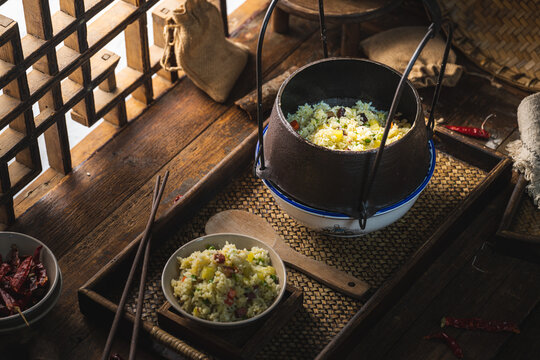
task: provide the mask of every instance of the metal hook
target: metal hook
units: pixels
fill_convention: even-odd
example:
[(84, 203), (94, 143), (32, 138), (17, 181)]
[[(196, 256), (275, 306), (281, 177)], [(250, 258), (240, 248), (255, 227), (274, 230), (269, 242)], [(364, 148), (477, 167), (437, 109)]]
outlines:
[[(478, 257), (478, 253), (473, 257), (472, 263), (471, 261), (471, 266), (478, 271), (484, 273), (488, 273), (490, 272), (481, 268), (477, 265), (476, 264)], [(488, 244), (487, 240), (486, 242), (485, 240), (478, 252), (486, 250), (485, 249), (487, 243)]]
[[(262, 52), (264, 37), (271, 16), (279, 0), (272, 0), (268, 8), (262, 23), (258, 39), (256, 57), (256, 76), (257, 98), (257, 111), (258, 133), (258, 139), (260, 147), (254, 165), (254, 173), (257, 173), (257, 166), (260, 161), (260, 170), (265, 170), (266, 166), (264, 152), (263, 120), (262, 97)], [(327, 38), (324, 13), (324, 7), (323, 0), (319, 0), (319, 19), (324, 58), (328, 58), (327, 42)]]
[(488, 115), (483, 121), (480, 128), (482, 129), (480, 130), (484, 130), (484, 127), (488, 119), (490, 119), (492, 117), (496, 117), (496, 114), (492, 113)]

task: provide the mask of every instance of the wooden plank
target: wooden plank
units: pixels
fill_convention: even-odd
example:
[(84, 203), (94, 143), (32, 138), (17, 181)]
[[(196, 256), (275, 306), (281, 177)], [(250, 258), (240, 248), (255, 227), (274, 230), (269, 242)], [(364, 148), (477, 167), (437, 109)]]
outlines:
[(14, 188), (18, 185), (20, 185), (20, 182), (24, 180), (32, 171), (32, 169), (16, 161), (11, 164), (10, 164), (8, 168), (13, 189)]
[[(5, 140), (8, 140), (3, 146), (10, 144), (12, 148), (4, 152), (4, 161), (7, 161), (14, 157), (16, 161), (30, 168), (37, 169), (41, 169), (38, 150), (36, 141), (30, 141), (28, 136), (13, 143), (12, 141), (19, 136), (7, 130), (12, 129), (22, 135), (29, 135), (34, 131), (33, 116), (32, 110), (28, 109), (22, 114), (16, 117), (9, 124), (9, 128), (5, 130)], [(0, 58), (9, 63), (16, 64), (23, 60), (23, 54), (20, 41), (20, 36), (17, 25), (11, 29), (12, 37), (9, 42), (0, 47)], [(6, 85), (3, 90), (5, 94), (21, 101), (25, 101), (30, 95), (29, 81), (26, 73), (22, 72), (17, 79)], [(9, 204), (12, 204), (12, 200), (9, 200)], [(13, 213), (10, 209), (9, 213)]]
[(33, 69), (28, 75), (28, 84), (29, 86), (30, 94), (33, 94), (42, 87), (43, 87), (45, 83), (51, 79), (51, 76), (44, 73), (38, 70)]
[(0, 94), (0, 120), (0, 127), (4, 128), (7, 124), (7, 122), (3, 120), (6, 115), (7, 114), (14, 110), (21, 102), (21, 101), (15, 98), (4, 93), (5, 94)]
[(537, 356), (540, 351), (540, 303), (535, 308), (524, 322), (520, 324), (521, 334), (513, 337), (508, 341), (504, 345), (500, 352), (496, 355), (495, 359), (499, 360), (506, 359), (522, 360), (533, 359)]
[(81, 55), (80, 53), (66, 46), (62, 46), (57, 52), (58, 65), (59, 71), (62, 71), (71, 64), (75, 62)]
[[(181, 142), (190, 142), (192, 137), (199, 133), (213, 121), (206, 116), (206, 111), (213, 109), (217, 117), (223, 111), (224, 106), (215, 103), (201, 96), (192, 83), (186, 82), (174, 89), (176, 93), (183, 96), (164, 97), (184, 107), (182, 117), (191, 119), (191, 121), (176, 121), (174, 127), (168, 127), (165, 135), (161, 133), (154, 120), (149, 124), (142, 119), (132, 124), (123, 131), (121, 136), (115, 137), (109, 145), (111, 149), (117, 149), (114, 157), (106, 160), (110, 167), (116, 167), (120, 170), (114, 175), (100, 171), (103, 153), (97, 153), (61, 184), (56, 190), (62, 192), (69, 191), (61, 196), (69, 196), (72, 210), (70, 217), (59, 218), (46, 226), (54, 228), (62, 223), (72, 216), (78, 217), (77, 213), (90, 213), (101, 214), (79, 228), (65, 231), (63, 237), (71, 239), (65, 245), (78, 238), (82, 237), (95, 226), (100, 217), (108, 213), (117, 206), (120, 200), (130, 193), (129, 189), (136, 189), (138, 182), (147, 180), (147, 174), (155, 170), (158, 165), (153, 159), (166, 159), (171, 156), (168, 152), (166, 144), (175, 144), (174, 148)], [(44, 222), (35, 223), (40, 216), (34, 216), (43, 211), (52, 214), (57, 212), (64, 213), (63, 209), (67, 203), (50, 204), (53, 208), (35, 206), (20, 218), (14, 228), (24, 228), (46, 240)], [(109, 204), (105, 206), (100, 205), (96, 208), (98, 204), (84, 200), (89, 196), (93, 198), (99, 197), (103, 188), (114, 189), (117, 183), (123, 184), (120, 188), (109, 195)], [(160, 117), (178, 118), (178, 114), (173, 106), (164, 114), (160, 112)], [(156, 148), (152, 133), (158, 130), (161, 147)], [(128, 149), (132, 146), (137, 150), (137, 154), (152, 154), (151, 158), (137, 156)], [(150, 119), (157, 114), (151, 107), (144, 117)], [(138, 171), (132, 175), (131, 171), (141, 165), (148, 171)], [(57, 248), (55, 252), (61, 256), (68, 248)], [(62, 246), (63, 241), (56, 237), (54, 246)], [(76, 193), (70, 184), (78, 183)], [(147, 127), (155, 129), (150, 132)], [(93, 175), (88, 177), (87, 172)], [(113, 200), (118, 196), (119, 200)]]
[[(39, 97), (39, 104), (40, 110), (51, 108), (56, 111), (62, 107), (60, 84), (52, 82), (52, 77), (58, 73), (58, 66), (56, 58), (56, 53), (52, 47), (41, 60), (34, 65), (36, 69), (32, 76), (36, 80), (36, 84), (32, 85), (30, 97), (43, 93), (44, 97)], [(53, 169), (65, 174), (71, 170), (71, 166), (69, 148), (69, 142), (65, 122), (65, 118), (61, 118), (45, 132), (45, 138), (48, 162)], [(50, 10), (48, 2), (44, 2), (39, 0), (23, 0), (24, 10), (28, 33), (42, 40), (50, 40), (53, 36), (53, 30)], [(50, 92), (45, 91), (50, 85)], [(45, 75), (41, 76), (38, 71), (42, 72)]]
[[(7, 194), (6, 200), (3, 204), (0, 204), (0, 221), (2, 224), (2, 229), (5, 230), (5, 224), (13, 223), (14, 219), (14, 213), (13, 206), (11, 202), (11, 198)], [(0, 162), (0, 182), (1, 192), (8, 194), (10, 187), (11, 189), (11, 184), (9, 175), (7, 162)]]
[[(148, 37), (146, 27), (146, 15), (126, 27), (124, 34), (125, 38), (126, 52), (126, 58), (128, 67), (146, 74), (150, 73), (150, 58), (148, 44)], [(149, 104), (153, 99), (151, 82), (150, 78), (146, 77), (145, 78), (142, 86), (135, 90), (132, 94), (133, 97), (145, 104)]]
[[(113, 73), (120, 59), (118, 55), (106, 49), (102, 49), (91, 57), (90, 62), (91, 80), (94, 81), (105, 73)], [(94, 115), (90, 116), (88, 114), (89, 109), (87, 109), (90, 97), (92, 100), (92, 108), (91, 112), (96, 114), (99, 111), (91, 92), (88, 93), (90, 94), (86, 96), (86, 100), (82, 101), (72, 108), (72, 118), (76, 121), (86, 126), (91, 126), (99, 117)], [(89, 80), (84, 80), (84, 71), (79, 71), (78, 79), (76, 82), (82, 85), (86, 88), (93, 88), (97, 85), (88, 83)]]
[[(107, 80), (101, 83), (98, 89), (94, 93), (94, 98), (96, 102), (96, 112), (99, 113), (99, 109), (104, 107), (113, 100), (114, 96), (120, 92), (116, 85), (116, 80), (115, 75), (116, 74), (112, 73)], [(123, 99), (118, 102), (118, 105), (103, 116), (104, 119), (117, 126), (124, 126), (127, 122), (127, 114), (125, 101)], [(103, 103), (98, 105), (98, 101), (103, 101)], [(100, 94), (105, 96), (99, 96)], [(112, 95), (109, 97), (106, 95)]]
[(42, 111), (34, 118), (34, 122), (36, 127), (37, 128), (41, 127), (45, 122), (50, 121), (50, 119), (54, 113), (54, 110), (50, 108), (47, 108)]
[(7, 161), (14, 157), (15, 153), (14, 152), (14, 148), (20, 143), (21, 143), (24, 138), (24, 134), (20, 132), (8, 127), (0, 133), (0, 157), (3, 161)]
[(41, 39), (51, 39), (53, 31), (49, 3), (38, 0), (22, 0), (27, 31), (28, 33)]
[(14, 66), (12, 63), (7, 62), (3, 60), (0, 60), (0, 78), (4, 76), (7, 72), (11, 70)]
[(130, 15), (134, 14), (137, 9), (138, 8), (123, 1), (118, 1), (109, 9), (88, 26), (88, 46), (92, 47), (101, 40), (107, 37), (116, 27), (121, 25)]
[(59, 11), (58, 11), (52, 15), (52, 32), (53, 36), (56, 36), (61, 32), (70, 26), (70, 25), (76, 21), (76, 18), (61, 10)]
[(10, 36), (11, 36), (11, 32), (17, 25), (17, 23), (12, 19), (0, 14), (0, 43), (5, 43)]
[[(95, 106), (93, 97), (91, 92), (88, 92), (83, 100), (74, 106), (72, 110), (72, 118), (81, 123), (87, 126), (91, 126), (95, 121)], [(64, 44), (80, 53), (83, 53), (88, 50), (87, 33), (87, 28), (85, 24), (80, 24), (74, 33), (65, 39)], [(69, 74), (69, 78), (81, 84), (86, 88), (90, 87), (91, 79), (91, 66), (87, 60), (82, 64), (80, 68)], [(68, 0), (60, 0), (60, 9), (75, 18), (80, 19), (84, 16), (84, 3), (80, 1)]]
[(78, 94), (84, 90), (82, 86), (76, 82), (68, 78), (67, 78), (61, 82), (62, 96), (63, 102), (66, 103), (70, 101)]
[[(433, 358), (449, 358), (453, 355), (444, 345), (422, 340), (423, 336), (437, 328), (442, 317), (446, 315), (458, 317), (478, 317), (486, 319), (505, 320), (520, 323), (537, 304), (540, 294), (540, 290), (536, 285), (540, 279), (537, 265), (524, 262), (495, 253), (488, 247), (484, 250), (478, 249), (485, 238), (486, 232), (479, 239), (468, 238), (476, 244), (476, 268), (470, 265), (474, 257), (469, 259), (459, 271), (456, 276), (421, 313), (414, 323), (385, 356), (392, 358), (398, 357), (404, 359)], [(488, 334), (484, 332), (447, 329), (448, 333), (455, 337), (462, 348), (466, 357), (472, 359), (493, 359), (502, 345), (515, 335), (511, 333)], [(495, 217), (500, 218), (500, 207)], [(492, 234), (495, 225), (487, 231)]]
[(84, 0), (84, 6), (85, 12), (89, 12), (90, 11), (95, 7), (99, 5), (103, 8), (113, 1), (114, 0)]
[(146, 104), (140, 101), (133, 97), (129, 97), (126, 101), (127, 120), (128, 122), (133, 120), (143, 113), (146, 108)]
[(152, 84), (153, 92), (155, 99), (156, 99), (163, 95), (168, 90), (173, 86), (173, 83), (166, 79), (158, 75), (157, 75), (152, 78)]
[[(517, 105), (525, 95), (503, 91), (493, 86), (487, 80), (474, 76), (469, 76), (465, 74), (455, 87), (443, 87), (436, 113), (436, 119), (444, 118), (445, 124), (479, 127), (485, 118), (491, 114), (495, 114), (486, 123), (485, 129), (491, 132), (491, 139), (487, 140), (470, 138), (474, 141), (491, 149), (496, 149), (517, 126), (516, 117)], [(431, 104), (433, 89), (426, 88), (419, 91), (426, 104)], [(466, 61), (465, 65), (471, 72), (477, 69)]]
[[(39, 200), (47, 193), (56, 187), (61, 181), (65, 179), (62, 175), (52, 169), (48, 169), (38, 178), (32, 183), (26, 191), (15, 198), (15, 213), (18, 217)], [(116, 134), (121, 130), (108, 123), (104, 122), (95, 129), (78, 144), (71, 149), (73, 165), (75, 167), (79, 165), (89, 157), (94, 152), (110, 140)]]
[(24, 58), (29, 58), (36, 57), (36, 55), (35, 55), (41, 48), (45, 47), (46, 41), (30, 34), (28, 34), (23, 37), (21, 41), (23, 50)]
[(104, 48), (99, 51), (94, 55), (90, 59), (91, 70), (92, 76), (92, 80), (94, 80), (104, 73), (112, 71), (117, 65), (120, 59), (118, 55), (113, 52), (109, 50)]

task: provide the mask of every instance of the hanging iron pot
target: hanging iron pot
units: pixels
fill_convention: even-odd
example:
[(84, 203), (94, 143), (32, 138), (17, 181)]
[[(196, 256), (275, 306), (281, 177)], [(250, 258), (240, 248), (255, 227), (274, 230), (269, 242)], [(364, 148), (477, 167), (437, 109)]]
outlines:
[[(403, 208), (385, 221), (371, 221), (371, 226), (366, 227), (370, 220), (408, 199), (414, 202), (434, 171), (435, 152), (431, 140), (434, 124), (434, 110), (438, 98), (451, 43), (452, 31), (450, 24), (440, 72), (427, 125), (424, 119), (422, 105), (417, 91), (407, 79), (408, 75), (418, 56), (428, 41), (438, 33), (440, 26), (440, 11), (432, 0), (425, 2), (433, 22), (416, 50), (403, 74), (383, 64), (368, 60), (349, 58), (327, 58), (326, 37), (323, 2), (319, 0), (319, 9), (324, 59), (310, 63), (294, 72), (281, 86), (277, 94), (266, 133), (263, 128), (261, 85), (261, 57), (263, 40), (269, 18), (278, 0), (272, 0), (260, 31), (257, 55), (257, 75), (259, 142), (256, 155), (255, 172), (270, 189), (284, 210), (301, 222), (310, 227), (337, 235), (359, 235), (387, 225), (403, 215)], [(295, 113), (300, 105), (325, 102), (332, 106), (352, 106), (359, 100), (372, 103), (376, 109), (389, 109), (385, 130), (378, 149), (363, 151), (348, 151), (328, 149), (311, 143), (300, 136), (287, 121), (286, 114)], [(400, 139), (385, 146), (392, 120), (398, 111), (411, 122), (411, 129)], [(343, 216), (345, 222), (324, 223), (321, 218), (329, 219)], [(306, 220), (305, 211), (316, 214), (313, 221)], [(409, 200), (405, 212), (412, 206)]]

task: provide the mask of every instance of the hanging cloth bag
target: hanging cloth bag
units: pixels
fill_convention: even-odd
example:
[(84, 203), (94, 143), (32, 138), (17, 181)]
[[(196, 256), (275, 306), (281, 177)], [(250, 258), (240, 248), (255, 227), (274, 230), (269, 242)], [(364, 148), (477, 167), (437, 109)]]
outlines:
[(164, 32), (166, 45), (160, 64), (165, 70), (172, 71), (183, 70), (193, 83), (216, 101), (221, 103), (225, 101), (236, 81), (246, 65), (248, 56), (248, 50), (245, 46), (232, 42), (224, 36), (223, 23), (218, 9), (206, 0), (186, 0), (184, 4), (180, 5), (167, 20)]

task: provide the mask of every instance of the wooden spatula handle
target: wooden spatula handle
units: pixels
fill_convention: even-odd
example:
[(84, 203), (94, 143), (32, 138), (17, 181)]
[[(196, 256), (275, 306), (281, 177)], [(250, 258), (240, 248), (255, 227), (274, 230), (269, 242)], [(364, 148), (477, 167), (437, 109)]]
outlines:
[(369, 285), (365, 282), (357, 278), (324, 263), (305, 256), (295, 251), (287, 245), (276, 244), (275, 249), (285, 263), (289, 266), (307, 274), (315, 279), (331, 288), (354, 298), (360, 298), (369, 289)]

